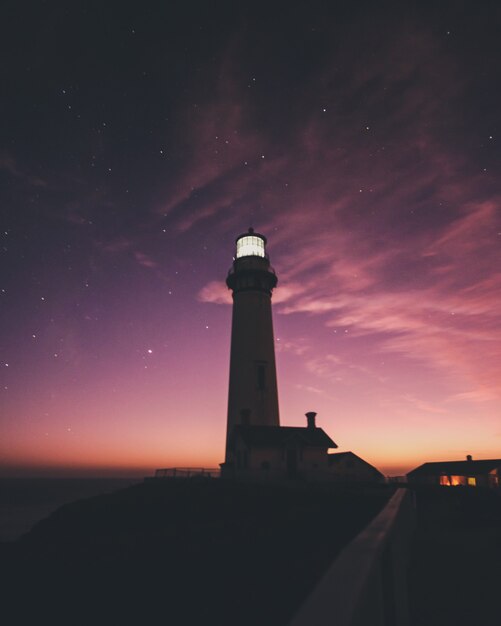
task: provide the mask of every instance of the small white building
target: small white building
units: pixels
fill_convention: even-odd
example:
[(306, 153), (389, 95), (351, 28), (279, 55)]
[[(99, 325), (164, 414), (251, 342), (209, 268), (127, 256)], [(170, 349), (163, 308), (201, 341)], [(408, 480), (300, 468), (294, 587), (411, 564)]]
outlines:
[(332, 453), (328, 455), (328, 464), (331, 476), (341, 481), (350, 482), (376, 482), (381, 483), (385, 482), (385, 476), (372, 465), (351, 451), (346, 452)]
[(237, 478), (260, 480), (275, 479), (316, 479), (329, 473), (328, 450), (339, 447), (321, 428), (315, 426), (315, 413), (308, 413), (308, 425), (304, 427), (264, 426), (250, 426), (238, 425), (234, 427), (229, 439), (227, 462), (222, 465), (223, 474)]

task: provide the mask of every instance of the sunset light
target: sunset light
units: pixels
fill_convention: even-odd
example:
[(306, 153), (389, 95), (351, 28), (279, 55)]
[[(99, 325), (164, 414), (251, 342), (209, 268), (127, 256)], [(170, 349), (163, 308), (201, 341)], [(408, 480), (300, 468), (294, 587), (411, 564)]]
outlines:
[(233, 293), (224, 283), (233, 260), (259, 264), (271, 256), (278, 280), (272, 303), (280, 424), (303, 427), (308, 410), (343, 452), (353, 451), (386, 475), (401, 475), (424, 462), (501, 456), (501, 221), (499, 89), (499, 33), (480, 4), (471, 20), (424, 3), (414, 10), (379, 11), (377, 2), (336, 12), (288, 10), (286, 20), (277, 8), (217, 11), (210, 2), (172, 19), (168, 5), (147, 15), (102, 5), (102, 16), (69, 6), (67, 20), (42, 2), (28, 22), (20, 11), (6, 40), (4, 90), (11, 95), (3, 116), (4, 140), (0, 155), (2, 226), (0, 417), (0, 473), (7, 476), (97, 475), (144, 476), (165, 467), (218, 467), (225, 459)]

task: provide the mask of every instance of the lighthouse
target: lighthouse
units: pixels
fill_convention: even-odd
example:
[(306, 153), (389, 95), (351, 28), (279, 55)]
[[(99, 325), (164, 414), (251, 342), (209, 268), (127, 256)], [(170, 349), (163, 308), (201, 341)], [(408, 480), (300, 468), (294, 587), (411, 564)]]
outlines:
[(267, 238), (250, 228), (248, 232), (237, 237), (234, 261), (226, 280), (227, 287), (232, 290), (233, 299), (227, 429), (226, 461), (229, 461), (228, 441), (235, 426), (279, 426), (279, 415), (271, 300), (273, 290), (277, 284), (277, 277), (270, 263), (266, 250)]

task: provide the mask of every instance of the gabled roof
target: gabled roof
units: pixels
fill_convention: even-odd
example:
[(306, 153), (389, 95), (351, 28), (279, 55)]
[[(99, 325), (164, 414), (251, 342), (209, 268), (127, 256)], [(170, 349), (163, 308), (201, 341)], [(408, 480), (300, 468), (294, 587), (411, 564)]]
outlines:
[(425, 463), (409, 472), (406, 476), (424, 476), (428, 475), (433, 476), (444, 474), (449, 475), (486, 474), (497, 468), (501, 468), (501, 459), (493, 459), (489, 460), (471, 460), (457, 461), (431, 462)]
[(385, 476), (372, 465), (354, 453), (350, 451), (345, 452), (331, 453), (328, 456), (328, 464), (331, 466), (343, 461), (347, 458), (353, 458), (357, 460), (357, 462), (366, 466), (376, 473), (383, 477)]
[(296, 427), (268, 426), (248, 426), (238, 425), (234, 427), (234, 435), (239, 435), (247, 445), (255, 447), (275, 447), (284, 446), (295, 440), (301, 445), (306, 447), (337, 448), (337, 444), (320, 428)]

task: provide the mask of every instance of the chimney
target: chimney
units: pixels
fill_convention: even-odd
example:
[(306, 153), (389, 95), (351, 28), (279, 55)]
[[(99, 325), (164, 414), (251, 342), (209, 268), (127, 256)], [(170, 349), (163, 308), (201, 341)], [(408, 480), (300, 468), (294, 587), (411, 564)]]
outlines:
[(472, 455), (467, 455), (466, 458), (467, 461), (470, 462), (472, 461)]
[(315, 420), (316, 414), (317, 416), (316, 412), (308, 412), (305, 414), (307, 418), (307, 428), (311, 429), (315, 429), (316, 427)]

